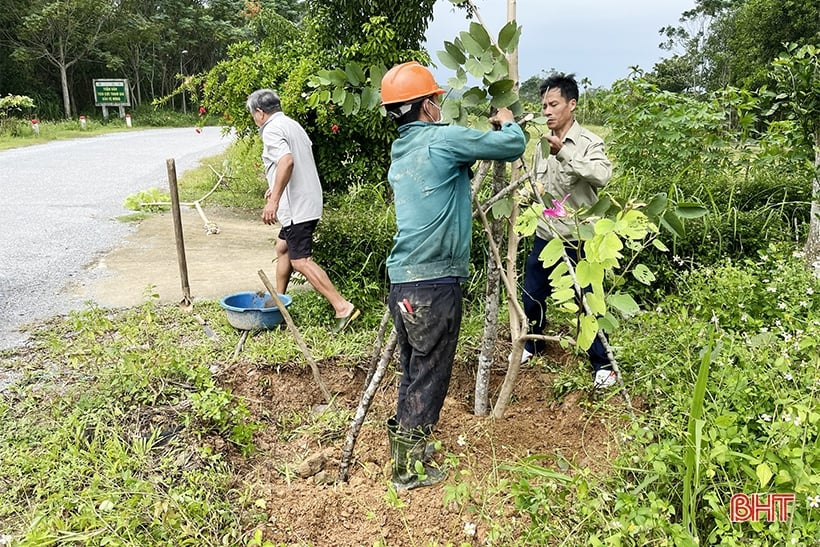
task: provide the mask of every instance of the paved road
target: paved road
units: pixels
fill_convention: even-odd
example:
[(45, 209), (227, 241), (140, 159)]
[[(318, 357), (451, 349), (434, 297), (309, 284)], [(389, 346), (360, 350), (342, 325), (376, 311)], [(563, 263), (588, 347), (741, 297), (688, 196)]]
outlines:
[(25, 341), (25, 335), (17, 330), (24, 324), (83, 308), (85, 304), (62, 293), (67, 285), (92, 274), (84, 269), (96, 258), (116, 247), (134, 228), (115, 219), (131, 212), (123, 207), (124, 200), (130, 195), (148, 188), (168, 188), (166, 159), (174, 158), (178, 175), (199, 164), (198, 159), (219, 154), (233, 139), (221, 135), (219, 128), (207, 127), (197, 134), (193, 128), (143, 130), (56, 142), (0, 152), (0, 314), (0, 350), (17, 346)]

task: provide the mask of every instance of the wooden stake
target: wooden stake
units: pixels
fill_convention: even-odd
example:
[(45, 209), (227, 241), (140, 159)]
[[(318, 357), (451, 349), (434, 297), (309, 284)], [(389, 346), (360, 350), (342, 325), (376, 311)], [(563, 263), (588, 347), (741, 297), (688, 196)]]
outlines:
[(310, 366), (312, 370), (314, 378), (328, 405), (332, 404), (332, 396), (322, 380), (318, 367), (311, 355), (308, 348), (295, 325), (287, 309), (281, 299), (263, 270), (259, 269), (258, 274), (283, 316), (289, 329), (292, 333)]

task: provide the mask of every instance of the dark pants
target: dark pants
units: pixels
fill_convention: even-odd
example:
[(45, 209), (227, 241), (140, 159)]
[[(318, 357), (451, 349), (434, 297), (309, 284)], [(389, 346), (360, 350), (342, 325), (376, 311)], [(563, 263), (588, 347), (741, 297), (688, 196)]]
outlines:
[[(542, 334), (546, 326), (546, 303), (552, 292), (552, 288), (549, 281), (549, 275), (560, 262), (546, 269), (539, 257), (547, 242), (536, 236), (533, 242), (533, 247), (527, 258), (525, 272), (524, 288), (522, 298), (524, 310), (529, 322), (529, 333), (534, 334)], [(596, 371), (603, 368), (610, 368), (610, 363), (604, 345), (597, 335), (587, 353), (593, 368)], [(528, 340), (525, 345), (526, 350), (534, 354), (544, 350), (544, 342)], [(566, 253), (574, 265), (578, 262), (578, 251), (575, 246), (565, 245)], [(591, 286), (587, 286), (582, 289), (586, 292), (591, 292)]]
[(462, 287), (456, 283), (434, 284), (408, 284), (391, 285), (388, 304), (397, 334), (397, 345), (401, 370), (396, 417), (401, 428), (408, 431), (419, 430), (428, 435), (438, 420), (449, 385), (462, 317)]

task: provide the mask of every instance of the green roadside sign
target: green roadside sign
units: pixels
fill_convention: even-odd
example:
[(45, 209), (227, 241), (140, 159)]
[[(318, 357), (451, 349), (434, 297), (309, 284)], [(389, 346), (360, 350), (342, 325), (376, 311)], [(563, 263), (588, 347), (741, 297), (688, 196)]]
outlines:
[(127, 79), (93, 79), (95, 106), (131, 106), (130, 99), (128, 81)]

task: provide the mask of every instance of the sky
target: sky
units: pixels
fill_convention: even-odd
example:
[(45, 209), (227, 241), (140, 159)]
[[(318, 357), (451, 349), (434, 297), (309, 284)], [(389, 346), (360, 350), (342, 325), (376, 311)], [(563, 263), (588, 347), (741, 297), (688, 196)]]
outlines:
[[(615, 80), (628, 77), (632, 65), (648, 71), (662, 58), (669, 57), (673, 54), (658, 47), (664, 38), (657, 32), (664, 26), (678, 26), (681, 13), (695, 7), (695, 0), (516, 0), (516, 19), (522, 28), (519, 46), (519, 74), (521, 81), (555, 70), (567, 73), (575, 73), (578, 81), (588, 77), (593, 87), (610, 87)], [(460, 10), (454, 12), (452, 4), (447, 0), (437, 0), (433, 20), (427, 30), (425, 47), (438, 67), (431, 67), (438, 83), (443, 86), (455, 73), (441, 64), (435, 52), (444, 49), (443, 41), (453, 41), (459, 32), (468, 30), (470, 23)], [(507, 0), (473, 0), (491, 35), (495, 38), (506, 21)]]

